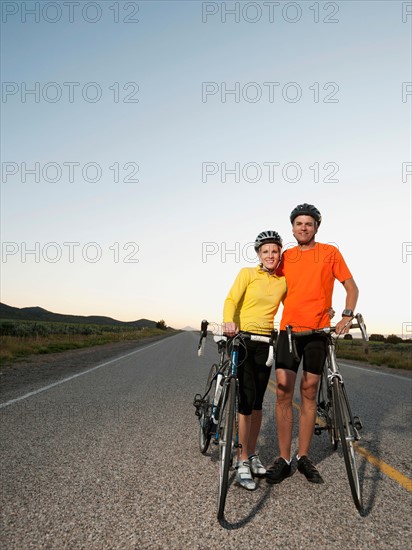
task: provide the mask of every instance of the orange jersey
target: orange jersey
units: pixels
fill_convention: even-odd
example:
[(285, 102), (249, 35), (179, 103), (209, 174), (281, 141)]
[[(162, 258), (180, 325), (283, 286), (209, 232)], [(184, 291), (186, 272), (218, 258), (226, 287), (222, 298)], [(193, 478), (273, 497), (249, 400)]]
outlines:
[(294, 330), (301, 331), (311, 328), (322, 328), (330, 325), (328, 310), (331, 306), (335, 278), (342, 282), (353, 277), (339, 251), (335, 246), (327, 244), (317, 243), (313, 249), (302, 250), (297, 246), (287, 250), (283, 254), (281, 263), (277, 273), (286, 277), (287, 293), (284, 303), (284, 307), (280, 327), (284, 331), (287, 325), (292, 325)]

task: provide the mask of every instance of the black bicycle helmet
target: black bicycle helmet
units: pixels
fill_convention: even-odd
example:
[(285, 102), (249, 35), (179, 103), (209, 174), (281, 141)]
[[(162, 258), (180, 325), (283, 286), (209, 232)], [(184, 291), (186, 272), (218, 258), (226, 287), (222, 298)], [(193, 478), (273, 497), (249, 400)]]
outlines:
[(256, 238), (254, 246), (256, 253), (259, 249), (263, 244), (273, 243), (278, 245), (282, 248), (283, 245), (281, 236), (275, 231), (269, 230), (268, 231), (264, 231), (259, 234)]
[(294, 208), (290, 215), (290, 220), (292, 224), (297, 216), (302, 215), (306, 215), (310, 216), (315, 219), (319, 227), (322, 219), (321, 214), (317, 208), (313, 205), (306, 203), (304, 203), (299, 205)]

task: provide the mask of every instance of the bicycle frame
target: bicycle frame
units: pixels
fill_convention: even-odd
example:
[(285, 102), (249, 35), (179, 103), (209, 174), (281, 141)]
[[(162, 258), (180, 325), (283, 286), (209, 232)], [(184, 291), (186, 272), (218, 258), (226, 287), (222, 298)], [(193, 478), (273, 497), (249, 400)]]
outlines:
[[(344, 382), (336, 357), (336, 344), (331, 334), (329, 334), (327, 348), (327, 359), (324, 366), (326, 373), (328, 389), (332, 389), (335, 378), (341, 387), (346, 406), (348, 411), (351, 423), (353, 427), (355, 436), (354, 440), (357, 441), (361, 439), (358, 430), (361, 426), (356, 425), (361, 423), (358, 417), (354, 417), (352, 413)], [(334, 434), (340, 433), (336, 424), (336, 416), (334, 413)]]
[[(229, 371), (225, 377), (223, 373), (220, 375), (223, 379), (223, 386), (222, 390), (220, 394), (220, 404), (218, 401), (217, 406), (221, 405), (226, 397), (226, 394), (232, 378), (236, 380), (236, 405), (234, 418), (235, 420), (234, 424), (235, 430), (234, 445), (235, 449), (239, 447), (238, 420), (238, 412), (239, 390), (239, 383), (237, 378), (237, 374), (239, 351), (239, 344), (240, 346), (239, 338), (235, 337), (231, 342), (232, 348), (230, 355), (230, 373)], [(218, 440), (219, 434), (217, 429), (216, 433), (216, 437)], [(219, 380), (219, 375), (217, 380), (217, 384)]]
[(239, 357), (239, 348), (244, 338), (248, 338), (262, 341), (266, 341), (270, 344), (269, 349), (270, 350), (267, 365), (272, 363), (274, 341), (277, 333), (273, 332), (271, 337), (255, 335), (240, 332), (230, 342), (231, 347), (230, 356), (230, 372), (223, 382), (224, 385), (221, 398), (222, 407), (218, 425), (217, 435), (219, 444), (220, 472), (218, 507), (218, 512), (217, 516), (220, 521), (223, 517), (228, 487), (228, 482), (229, 470), (234, 458), (234, 452), (240, 448), (239, 437), (238, 409), (239, 395), (239, 382), (237, 377), (237, 373)]
[[(221, 408), (226, 389), (229, 372), (230, 360), (226, 358), (226, 349), (225, 341), (221, 340), (218, 343), (218, 349), (220, 357), (218, 368), (215, 376), (216, 382), (216, 388), (215, 393), (213, 396), (211, 408), (211, 417), (215, 427), (214, 432), (214, 439), (216, 444), (218, 443), (219, 435), (218, 431), (216, 428), (219, 421), (219, 412)], [(230, 372), (232, 372), (234, 368), (230, 367)]]
[[(362, 497), (355, 455), (354, 443), (360, 439), (359, 430), (363, 427), (359, 417), (353, 416), (342, 375), (336, 357), (336, 339), (332, 335), (336, 329), (328, 327), (295, 333), (292, 332), (292, 326), (286, 326), (289, 342), (290, 353), (296, 352), (292, 335), (296, 337), (317, 334), (323, 334), (327, 339), (327, 355), (321, 376), (317, 396), (317, 407), (318, 417), (325, 419), (326, 426), (315, 425), (315, 434), (319, 435), (322, 430), (328, 430), (332, 446), (335, 451), (340, 441), (342, 450), (349, 483), (354, 503), (358, 510), (362, 511)], [(363, 341), (368, 341), (365, 325), (361, 313), (347, 320), (351, 328), (357, 328), (361, 330)], [(357, 324), (351, 324), (356, 317)], [(326, 383), (326, 389), (322, 386)]]
[[(229, 472), (234, 456), (234, 451), (240, 447), (239, 438), (238, 409), (239, 395), (239, 382), (237, 376), (239, 361), (239, 349), (245, 339), (269, 343), (269, 354), (266, 364), (269, 368), (273, 363), (274, 349), (278, 331), (273, 330), (271, 336), (260, 335), (244, 332), (240, 332), (230, 339), (229, 347), (231, 346), (228, 360), (226, 358), (225, 351), (228, 338), (224, 336), (214, 336), (220, 355), (219, 365), (214, 364), (211, 368), (205, 393), (203, 397), (199, 394), (195, 395), (194, 403), (200, 423), (200, 451), (205, 454), (214, 429), (214, 443), (218, 445), (219, 451), (219, 482), (218, 511), (217, 516), (220, 521), (223, 517), (229, 483)], [(201, 335), (198, 348), (199, 356), (204, 353), (204, 340), (207, 334), (207, 321), (202, 321)], [(216, 383), (211, 404), (209, 394)]]

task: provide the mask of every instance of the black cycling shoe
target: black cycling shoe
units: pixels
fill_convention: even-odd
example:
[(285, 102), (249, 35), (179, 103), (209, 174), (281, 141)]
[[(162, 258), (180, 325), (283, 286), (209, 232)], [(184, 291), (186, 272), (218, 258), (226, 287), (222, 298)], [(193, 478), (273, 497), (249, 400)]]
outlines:
[(286, 462), (283, 458), (279, 457), (275, 459), (274, 463), (271, 467), (266, 470), (265, 476), (267, 483), (274, 484), (280, 483), (286, 478), (291, 476), (291, 465)]
[(325, 482), (318, 471), (312, 463), (307, 456), (303, 455), (305, 456), (300, 457), (297, 464), (297, 468), (299, 472), (303, 474), (309, 482), (320, 484)]

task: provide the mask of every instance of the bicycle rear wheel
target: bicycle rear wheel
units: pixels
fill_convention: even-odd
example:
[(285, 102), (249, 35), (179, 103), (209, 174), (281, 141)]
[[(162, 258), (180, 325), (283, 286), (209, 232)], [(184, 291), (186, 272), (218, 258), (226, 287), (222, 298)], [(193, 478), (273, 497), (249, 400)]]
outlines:
[(209, 446), (212, 434), (212, 430), (211, 430), (213, 421), (212, 416), (212, 405), (216, 390), (216, 383), (217, 365), (213, 364), (210, 370), (205, 389), (206, 394), (199, 419), (199, 448), (201, 453), (205, 454)]
[(358, 510), (362, 510), (362, 498), (354, 447), (354, 442), (356, 438), (346, 393), (343, 385), (335, 377), (332, 388), (337, 427), (339, 431), (341, 444), (345, 462), (346, 469), (352, 495), (355, 505)]
[(337, 449), (338, 444), (334, 414), (332, 391), (331, 387), (328, 381), (328, 362), (326, 362), (321, 376), (318, 392), (317, 403), (317, 413), (319, 418), (323, 421), (325, 425), (323, 428), (327, 429), (330, 442), (333, 450)]
[(230, 378), (229, 382), (225, 387), (225, 393), (223, 400), (218, 430), (219, 430), (219, 463), (220, 471), (218, 505), (218, 512), (217, 516), (219, 520), (223, 517), (228, 487), (229, 470), (232, 462), (232, 455), (234, 447), (234, 442), (233, 437), (235, 414), (236, 400), (236, 378)]

